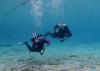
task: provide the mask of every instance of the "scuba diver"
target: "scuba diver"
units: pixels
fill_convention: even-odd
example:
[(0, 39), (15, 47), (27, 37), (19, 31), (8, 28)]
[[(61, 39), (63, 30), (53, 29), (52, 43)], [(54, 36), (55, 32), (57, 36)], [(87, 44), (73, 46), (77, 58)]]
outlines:
[(44, 54), (44, 50), (45, 48), (44, 47), (46, 43), (48, 47), (50, 45), (50, 41), (47, 40), (44, 36), (40, 34), (36, 35), (37, 34), (33, 33), (33, 38), (31, 39), (32, 45), (31, 47), (28, 43), (29, 42), (23, 42), (23, 44), (25, 44), (30, 52), (39, 52), (41, 56), (42, 55)]
[(67, 25), (62, 22), (58, 23), (58, 24), (54, 26), (53, 32), (48, 32), (44, 35), (47, 36), (49, 35), (54, 38), (60, 39), (60, 42), (62, 42), (66, 39), (64, 38), (68, 38), (72, 36), (72, 34)]

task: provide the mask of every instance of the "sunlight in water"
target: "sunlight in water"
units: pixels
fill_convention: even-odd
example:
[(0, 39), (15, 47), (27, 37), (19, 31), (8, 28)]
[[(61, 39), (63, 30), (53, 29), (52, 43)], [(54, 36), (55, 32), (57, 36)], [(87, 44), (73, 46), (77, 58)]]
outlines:
[(31, 4), (32, 8), (31, 11), (35, 22), (34, 26), (35, 24), (35, 28), (38, 28), (36, 27), (40, 28), (42, 24), (43, 12), (43, 0), (31, 0)]
[(63, 16), (64, 14), (64, 13), (63, 0), (51, 0), (51, 7), (52, 11), (51, 9), (51, 14), (53, 14), (59, 16)]
[[(32, 15), (34, 19), (35, 23), (34, 21), (35, 29), (37, 29), (38, 27), (38, 29), (42, 28), (43, 23), (42, 23), (44, 15), (44, 8), (45, 10), (44, 6), (46, 6), (44, 1), (45, 0), (31, 0), (31, 4), (32, 8), (31, 6), (32, 10), (31, 8)], [(48, 2), (50, 3), (45, 3), (49, 5), (49, 9), (50, 7), (49, 12), (49, 13), (54, 16), (58, 16), (58, 18), (56, 19), (62, 18), (63, 20), (64, 14), (64, 9), (63, 4), (63, 0), (51, 0)]]

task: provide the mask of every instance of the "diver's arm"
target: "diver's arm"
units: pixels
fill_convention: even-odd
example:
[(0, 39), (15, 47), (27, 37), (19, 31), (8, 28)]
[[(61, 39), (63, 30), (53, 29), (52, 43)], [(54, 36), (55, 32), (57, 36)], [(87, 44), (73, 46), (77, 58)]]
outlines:
[(55, 33), (58, 28), (58, 26), (57, 24), (54, 28), (54, 31)]
[(67, 38), (71, 37), (72, 35), (72, 34), (68, 27), (66, 26), (65, 25), (65, 30), (67, 34)]
[(59, 26), (57, 24), (54, 28), (54, 32), (56, 33), (59, 32)]
[(45, 39), (44, 40), (44, 41), (47, 45), (48, 47), (51, 43), (49, 40)]

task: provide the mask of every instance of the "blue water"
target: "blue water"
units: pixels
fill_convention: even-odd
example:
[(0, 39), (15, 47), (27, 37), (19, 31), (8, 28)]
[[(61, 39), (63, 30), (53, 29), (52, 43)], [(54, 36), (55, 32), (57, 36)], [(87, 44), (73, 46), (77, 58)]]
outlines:
[[(63, 20), (64, 20), (65, 23), (68, 24), (69, 27), (73, 35), (71, 39), (76, 40), (80, 40), (99, 41), (99, 39), (98, 39), (100, 35), (99, 30), (100, 30), (99, 25), (100, 27), (100, 19), (99, 21), (100, 15), (100, 8), (99, 10), (100, 5), (100, 1), (98, 0), (76, 0), (78, 1), (70, 0), (62, 0), (61, 8), (55, 8), (59, 10), (58, 11), (54, 11), (51, 7), (50, 2), (53, 2), (53, 0), (49, 1), (46, 0), (42, 1), (44, 7), (42, 12), (44, 13), (42, 19), (42, 23), (41, 28), (38, 28), (38, 30), (40, 33), (44, 33), (48, 31), (48, 30), (52, 30), (53, 27), (58, 21)], [(29, 1), (23, 5), (19, 7), (14, 10), (11, 10), (15, 7), (25, 1), (26, 0), (11, 0), (8, 2), (4, 0), (1, 0), (0, 3), (0, 42), (15, 42), (21, 40), (26, 40), (30, 38), (31, 37), (31, 33), (33, 32), (35, 27), (33, 26), (38, 22), (34, 22), (34, 15), (31, 14), (31, 12), (32, 6), (30, 1)], [(6, 16), (2, 15), (6, 12), (8, 12), (8, 14)], [(64, 13), (59, 12), (57, 12), (63, 10), (61, 9), (64, 8), (63, 11)], [(56, 12), (60, 13), (58, 15), (54, 15), (57, 14), (54, 12)], [(50, 12), (51, 10), (53, 14), (50, 14)], [(46, 29), (47, 31), (44, 30)], [(56, 1), (58, 0), (54, 0)], [(50, 6), (48, 6), (49, 4)]]
[[(4, 0), (0, 0), (0, 45), (3, 44), (12, 44), (13, 46), (14, 47), (10, 47), (4, 48), (6, 47), (0, 47), (0, 56), (3, 56), (0, 62), (6, 58), (7, 57), (10, 59), (8, 60), (13, 60), (15, 55), (16, 60), (18, 56), (19, 57), (23, 57), (26, 56), (26, 58), (29, 57), (30, 54), (25, 46), (19, 46), (15, 44), (21, 41), (29, 41), (29, 40), (32, 36), (31, 32), (37, 32), (43, 34), (49, 31), (52, 31), (54, 25), (55, 26), (59, 21), (63, 20), (65, 24), (67, 24), (72, 33), (72, 37), (62, 43), (59, 42), (59, 40), (49, 37), (47, 38), (51, 41), (51, 45), (50, 46), (46, 48), (46, 52), (43, 57), (49, 57), (53, 55), (54, 55), (53, 57), (61, 55), (64, 57), (64, 55), (81, 55), (79, 54), (86, 55), (84, 54), (88, 55), (92, 56), (92, 55), (97, 57), (100, 52), (99, 53), (100, 31), (100, 1), (98, 0), (48, 0), (8, 0), (10, 1)], [(3, 55), (4, 53), (4, 57)], [(10, 52), (7, 52), (8, 51)], [(12, 56), (14, 57), (11, 57)]]

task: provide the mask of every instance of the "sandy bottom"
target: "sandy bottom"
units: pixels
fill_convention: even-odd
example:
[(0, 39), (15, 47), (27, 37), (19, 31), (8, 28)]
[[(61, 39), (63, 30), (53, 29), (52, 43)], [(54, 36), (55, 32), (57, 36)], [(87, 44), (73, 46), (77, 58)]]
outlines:
[(100, 51), (100, 44), (98, 43), (91, 43), (85, 44), (81, 43), (76, 45), (77, 44), (69, 45), (63, 44), (62, 48), (57, 46), (61, 45), (62, 44), (50, 46), (52, 48), (46, 48), (45, 54), (42, 56), (38, 55), (40, 54), (34, 53), (30, 53), (25, 46), (21, 46), (5, 47), (0, 47), (0, 71), (100, 71), (100, 55), (99, 57)]

